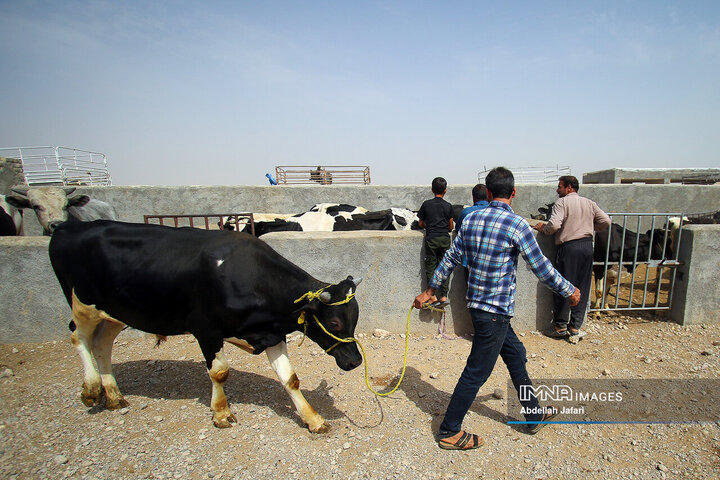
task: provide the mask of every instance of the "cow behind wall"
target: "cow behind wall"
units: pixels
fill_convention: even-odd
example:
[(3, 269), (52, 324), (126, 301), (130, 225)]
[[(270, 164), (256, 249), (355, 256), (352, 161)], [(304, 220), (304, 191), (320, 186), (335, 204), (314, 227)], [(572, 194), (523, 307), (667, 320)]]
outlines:
[(72, 195), (75, 191), (76, 187), (21, 187), (12, 189), (13, 195), (7, 196), (6, 200), (11, 205), (19, 209), (29, 208), (33, 209), (42, 228), (44, 235), (51, 235), (57, 226), (66, 221), (91, 221), (100, 219), (113, 220), (118, 220), (118, 215), (113, 206), (105, 202), (91, 198), (86, 195)]

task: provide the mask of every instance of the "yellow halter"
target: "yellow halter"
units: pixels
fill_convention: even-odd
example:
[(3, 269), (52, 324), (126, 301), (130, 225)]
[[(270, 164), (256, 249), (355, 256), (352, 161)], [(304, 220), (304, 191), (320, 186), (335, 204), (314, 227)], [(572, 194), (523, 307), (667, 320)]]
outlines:
[[(338, 342), (333, 345), (324, 351), (328, 353), (337, 346), (343, 343), (347, 343), (356, 342), (362, 353), (365, 372), (365, 382), (368, 389), (377, 396), (388, 396), (395, 392), (399, 387), (404, 377), (407, 363), (408, 345), (410, 333), (410, 316), (414, 307), (410, 307), (407, 320), (407, 326), (405, 338), (405, 350), (402, 371), (399, 380), (392, 390), (384, 393), (379, 393), (372, 388), (369, 382), (368, 364), (365, 350), (360, 341), (353, 337), (341, 338), (336, 336), (328, 331), (319, 320), (317, 316), (312, 314), (318, 326), (329, 336)], [(315, 292), (309, 291), (295, 301), (297, 303), (306, 298), (311, 301), (317, 298), (327, 286)], [(298, 324), (304, 325), (304, 333), (303, 338), (298, 346), (301, 346), (306, 336), (307, 330), (306, 312), (302, 311), (298, 319)], [(344, 300), (326, 305), (339, 305), (347, 303), (354, 297), (354, 293), (347, 295)]]
[[(294, 303), (298, 303), (303, 300), (307, 299), (309, 303), (316, 299), (319, 299), (320, 294), (327, 288), (333, 285), (329, 285), (314, 292), (313, 291), (309, 291), (294, 301)], [(334, 306), (344, 304), (349, 302), (355, 295), (355, 293), (349, 293), (344, 300), (333, 303), (325, 304), (327, 305)]]

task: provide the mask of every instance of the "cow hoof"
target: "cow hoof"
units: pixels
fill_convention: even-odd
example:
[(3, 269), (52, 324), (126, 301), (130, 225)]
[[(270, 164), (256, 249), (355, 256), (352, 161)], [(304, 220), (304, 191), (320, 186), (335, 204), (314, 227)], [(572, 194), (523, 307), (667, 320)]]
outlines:
[(309, 427), (308, 425), (309, 430), (313, 433), (320, 433), (318, 434), (326, 433), (331, 429), (331, 425), (326, 422), (324, 422), (318, 426), (314, 428)]
[(109, 410), (115, 410), (127, 407), (129, 406), (129, 403), (123, 398), (125, 397), (121, 397), (120, 399), (115, 401), (111, 401), (108, 399), (106, 399), (106, 408)]
[(213, 422), (215, 427), (220, 428), (230, 428), (232, 425), (232, 423), (237, 423), (236, 417), (231, 413), (228, 412), (225, 416), (221, 417), (213, 418)]
[(93, 387), (88, 387), (87, 384), (83, 384), (81, 395), (81, 401), (85, 406), (90, 407), (99, 404), (102, 398), (102, 388), (98, 384), (97, 388)]

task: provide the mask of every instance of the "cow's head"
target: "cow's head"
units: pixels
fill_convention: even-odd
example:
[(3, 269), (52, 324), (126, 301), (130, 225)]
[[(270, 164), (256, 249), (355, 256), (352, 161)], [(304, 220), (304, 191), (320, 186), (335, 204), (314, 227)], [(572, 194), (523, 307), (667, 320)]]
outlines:
[(88, 203), (90, 199), (87, 195), (77, 195), (73, 197), (68, 197), (75, 191), (75, 187), (20, 187), (22, 188), (11, 188), (14, 193), (6, 198), (7, 202), (19, 209), (32, 208), (37, 216), (38, 221), (42, 227), (44, 235), (51, 235), (58, 225), (68, 220), (68, 208), (74, 206), (82, 206)]
[(344, 281), (327, 287), (320, 293), (318, 298), (314, 299), (296, 311), (294, 315), (298, 318), (304, 311), (307, 324), (307, 336), (314, 341), (330, 355), (334, 357), (338, 366), (344, 370), (351, 370), (362, 364), (362, 358), (355, 342), (340, 343), (325, 332), (315, 321), (315, 316), (327, 331), (336, 337), (344, 339), (353, 337), (357, 323), (359, 311), (357, 301), (350, 297), (355, 291), (362, 279), (355, 280), (352, 276), (348, 276)]

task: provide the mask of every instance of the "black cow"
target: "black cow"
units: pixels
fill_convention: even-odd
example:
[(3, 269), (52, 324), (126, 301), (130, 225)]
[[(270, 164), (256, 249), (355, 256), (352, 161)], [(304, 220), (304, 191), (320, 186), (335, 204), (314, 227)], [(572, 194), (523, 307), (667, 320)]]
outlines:
[(370, 230), (394, 230), (394, 222), (395, 218), (391, 209), (374, 211), (352, 215), (349, 218), (344, 216), (339, 215), (335, 217), (335, 222), (333, 226), (333, 231), (347, 231)]
[[(264, 221), (254, 222), (255, 234), (258, 237), (268, 233), (286, 231), (304, 231), (299, 223), (280, 219), (271, 221)], [(249, 227), (245, 228), (249, 230)]]
[[(645, 262), (649, 260), (660, 260), (670, 258), (672, 254), (671, 249), (671, 235), (663, 229), (649, 230), (643, 235), (624, 228), (620, 225), (613, 223), (610, 228), (596, 232), (594, 244), (594, 262), (606, 262), (609, 267), (620, 262)], [(594, 307), (598, 308), (605, 297), (607, 289), (603, 290), (601, 286), (605, 273), (605, 265), (593, 265), (593, 272), (595, 279), (595, 302)], [(633, 273), (633, 264), (622, 265), (628, 272)], [(606, 286), (617, 282), (617, 278), (612, 281), (608, 278)], [(615, 271), (608, 268), (608, 274), (615, 274)], [(622, 249), (622, 260), (620, 259)]]
[[(360, 366), (362, 359), (355, 343), (337, 343), (317, 323), (339, 338), (353, 337), (358, 318), (358, 302), (352, 297), (359, 282), (351, 277), (332, 285), (318, 280), (281, 256), (263, 242), (247, 234), (221, 230), (209, 231), (186, 227), (180, 228), (99, 220), (86, 223), (64, 223), (56, 228), (49, 245), (51, 263), (72, 311), (71, 340), (80, 355), (85, 371), (81, 399), (86, 406), (97, 404), (105, 393), (107, 409), (116, 409), (127, 405), (112, 374), (111, 355), (113, 340), (126, 325), (161, 336), (190, 333), (197, 339), (206, 361), (206, 366), (213, 386), (211, 405), (215, 427), (228, 427), (236, 421), (228, 406), (223, 387), (230, 367), (222, 351), (225, 341), (254, 354), (265, 352), (304, 422), (312, 432), (325, 432), (329, 426), (304, 398), (299, 388), (299, 381), (287, 357), (286, 335), (303, 327), (298, 320), (304, 317), (308, 336), (331, 355), (342, 370), (350, 370)], [(299, 300), (308, 292), (315, 292), (316, 296)]]

